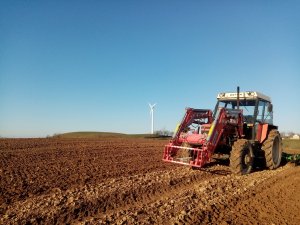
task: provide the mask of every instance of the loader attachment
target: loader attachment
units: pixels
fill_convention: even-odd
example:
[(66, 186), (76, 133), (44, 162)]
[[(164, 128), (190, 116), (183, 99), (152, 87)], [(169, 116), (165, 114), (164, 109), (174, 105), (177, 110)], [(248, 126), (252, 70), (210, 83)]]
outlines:
[(163, 157), (164, 161), (196, 167), (201, 167), (210, 162), (215, 150), (217, 146), (222, 144), (221, 138), (224, 133), (230, 132), (237, 136), (241, 136), (242, 132), (240, 124), (241, 122), (241, 111), (237, 110), (221, 108), (217, 109), (214, 121), (212, 116), (212, 112), (209, 110), (187, 108), (186, 113), (182, 121), (169, 144), (165, 146)]
[(207, 163), (208, 163), (210, 159), (210, 155), (207, 153), (209, 153), (206, 148), (196, 148), (188, 147), (176, 146), (169, 143), (169, 144), (165, 146), (164, 154), (163, 159), (164, 161), (169, 162), (185, 165), (189, 165), (195, 167), (202, 167)]
[(211, 110), (187, 108), (184, 116), (180, 124), (175, 132), (173, 137), (169, 144), (165, 146), (163, 161), (170, 162), (197, 167), (202, 167), (209, 161), (211, 157), (208, 150), (207, 141), (208, 134), (213, 120)]

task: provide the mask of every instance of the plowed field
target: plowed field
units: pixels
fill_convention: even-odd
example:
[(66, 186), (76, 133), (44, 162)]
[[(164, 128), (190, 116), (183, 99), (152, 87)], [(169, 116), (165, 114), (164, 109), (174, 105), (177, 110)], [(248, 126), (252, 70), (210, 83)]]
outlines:
[(246, 176), (236, 176), (231, 174), (227, 166), (215, 164), (207, 168), (199, 170), (193, 170), (187, 167), (165, 163), (161, 161), (163, 148), (167, 141), (162, 140), (139, 138), (107, 138), (88, 139), (0, 139), (0, 224), (270, 224), (300, 224), (300, 167), (288, 164), (273, 171), (258, 171)]

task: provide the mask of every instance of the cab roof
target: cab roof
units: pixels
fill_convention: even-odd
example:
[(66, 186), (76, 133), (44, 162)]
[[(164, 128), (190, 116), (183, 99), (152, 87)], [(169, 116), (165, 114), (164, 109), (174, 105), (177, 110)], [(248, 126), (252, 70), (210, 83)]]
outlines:
[[(253, 91), (247, 91), (245, 92), (240, 92), (239, 95), (240, 100), (248, 100), (261, 99), (266, 101), (271, 102), (271, 98), (259, 92)], [(223, 92), (225, 93), (220, 93), (217, 95), (217, 99), (220, 100), (236, 100), (237, 98), (237, 92)]]

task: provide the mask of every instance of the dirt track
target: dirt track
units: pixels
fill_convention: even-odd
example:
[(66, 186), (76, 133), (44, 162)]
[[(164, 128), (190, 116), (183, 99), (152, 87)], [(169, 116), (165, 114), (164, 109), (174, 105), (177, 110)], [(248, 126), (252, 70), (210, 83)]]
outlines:
[(192, 170), (186, 167), (163, 163), (161, 159), (163, 146), (167, 141), (138, 138), (104, 138), (102, 139), (77, 139), (71, 140), (49, 139), (0, 139), (0, 224), (112, 224), (209, 224), (300, 224), (300, 168), (287, 165), (274, 171), (265, 171), (255, 172), (247, 176), (236, 176), (231, 174), (226, 166), (217, 165), (201, 170)]

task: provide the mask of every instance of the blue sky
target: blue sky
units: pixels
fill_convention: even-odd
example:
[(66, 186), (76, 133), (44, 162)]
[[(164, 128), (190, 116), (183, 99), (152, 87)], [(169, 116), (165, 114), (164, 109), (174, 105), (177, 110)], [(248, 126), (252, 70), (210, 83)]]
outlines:
[(282, 131), (292, 131), (300, 133), (300, 87), (300, 1), (125, 1), (118, 1), (0, 1), (0, 136), (11, 137), (41, 137), (58, 133), (73, 131), (107, 131), (129, 133), (146, 133), (150, 131), (150, 118), (148, 102), (157, 103), (155, 114), (155, 129), (163, 129), (173, 130), (187, 106), (197, 108), (214, 108), (217, 92), (235, 91), (238, 84), (242, 90), (256, 90), (264, 93), (272, 98), (274, 106), (274, 121)]

